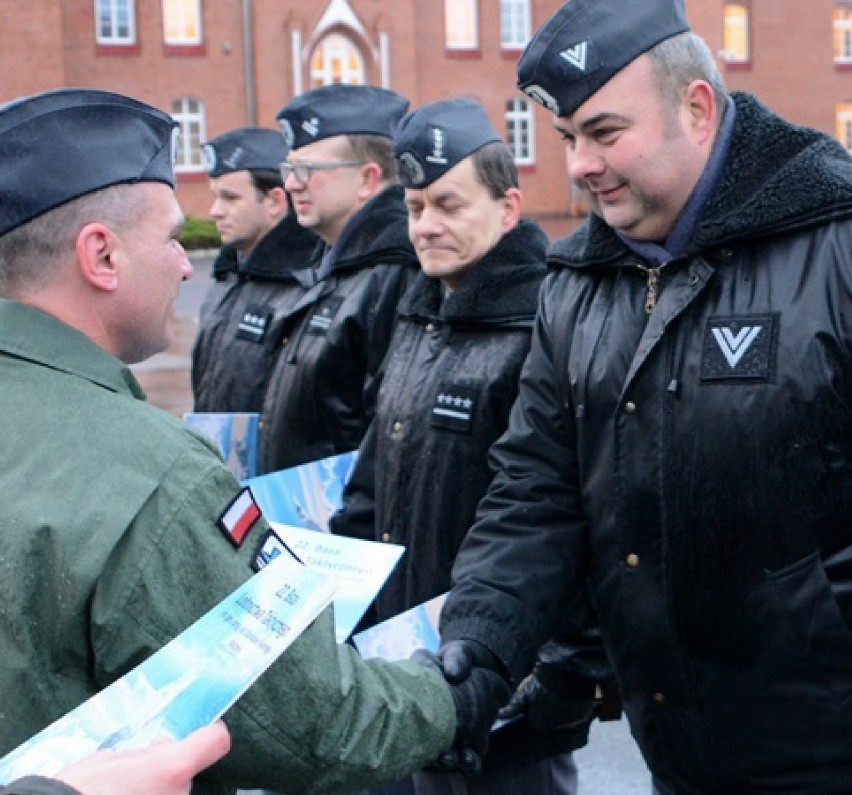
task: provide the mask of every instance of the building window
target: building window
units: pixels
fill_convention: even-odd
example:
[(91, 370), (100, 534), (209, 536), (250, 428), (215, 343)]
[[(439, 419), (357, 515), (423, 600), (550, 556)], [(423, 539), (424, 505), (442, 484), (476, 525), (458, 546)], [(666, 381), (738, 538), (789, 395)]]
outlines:
[(500, 4), (501, 20), (501, 45), (503, 49), (523, 49), (529, 40), (531, 27), (530, 6), (529, 0), (501, 0)]
[(479, 48), (478, 29), (477, 0), (445, 0), (445, 40), (447, 49), (454, 50), (475, 50)]
[(534, 163), (534, 119), (531, 105), (526, 99), (514, 98), (506, 101), (506, 140), (515, 160), (518, 165), (528, 165)]
[(852, 153), (852, 102), (837, 103), (836, 110), (836, 135), (838, 139), (849, 152)]
[(311, 88), (332, 84), (354, 84), (359, 85), (365, 83), (365, 73), (363, 59), (360, 52), (350, 39), (340, 34), (331, 34), (323, 39), (315, 50), (311, 60)]
[(852, 63), (852, 11), (845, 9), (835, 9), (833, 19), (834, 59), (836, 63)]
[(132, 45), (136, 41), (135, 18), (135, 12), (133, 0), (96, 0), (95, 6), (96, 42), (101, 45)]
[(175, 171), (184, 173), (205, 171), (201, 150), (201, 143), (206, 139), (204, 106), (202, 102), (188, 98), (175, 99), (171, 104), (171, 114), (179, 126), (179, 132), (175, 165)]
[(200, 0), (163, 0), (162, 5), (164, 40), (166, 45), (184, 46), (189, 45), (199, 45), (202, 41), (201, 18), (201, 9)]
[(727, 4), (724, 6), (723, 57), (729, 63), (745, 63), (750, 61), (749, 42), (749, 11), (747, 7), (741, 4)]

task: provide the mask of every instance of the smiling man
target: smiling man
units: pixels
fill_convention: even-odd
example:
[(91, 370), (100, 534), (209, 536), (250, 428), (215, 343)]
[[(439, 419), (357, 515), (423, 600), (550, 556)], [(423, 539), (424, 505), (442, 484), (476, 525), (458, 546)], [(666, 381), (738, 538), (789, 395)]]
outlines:
[(552, 245), (529, 354), (507, 432), (491, 450), (496, 474), (455, 562), (452, 590), (442, 613), (442, 665), (452, 682), (495, 659), (515, 680), (524, 676), (540, 644), (570, 608), (570, 597), (588, 584), (600, 616), (603, 641), (615, 668), (631, 729), (662, 793), (684, 795), (799, 793), (830, 795), (848, 791), (852, 770), (852, 410), (852, 160), (839, 142), (821, 132), (789, 124), (746, 93), (727, 93), (708, 45), (689, 30), (681, 0), (569, 0), (534, 35), (518, 64), (518, 87), (550, 110), (565, 142), (568, 176), (590, 199), (593, 212), (579, 230)]
[(299, 224), (284, 189), (279, 167), (290, 151), (279, 131), (255, 127), (232, 130), (213, 139), (203, 146), (214, 201), (208, 214), (214, 219), (223, 244), (213, 265), (213, 280), (200, 311), (199, 327), (192, 354), (192, 385), (196, 412), (260, 412), (273, 365), (280, 351), (278, 330), (285, 317), (313, 281), (308, 265), (320, 239)]

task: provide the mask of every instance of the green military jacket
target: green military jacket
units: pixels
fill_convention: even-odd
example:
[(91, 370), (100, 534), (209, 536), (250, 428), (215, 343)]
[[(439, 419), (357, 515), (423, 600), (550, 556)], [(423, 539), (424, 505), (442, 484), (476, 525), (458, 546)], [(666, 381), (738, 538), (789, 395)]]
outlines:
[[(0, 298), (0, 680), (0, 756), (119, 677), (186, 628), (252, 574), (250, 562), (264, 528), (262, 519), (238, 550), (217, 526), (217, 521), (240, 488), (212, 446), (177, 419), (145, 403), (142, 390), (128, 368), (77, 331), (37, 310)], [(409, 663), (364, 662), (350, 647), (335, 644), (330, 609), (313, 624), (225, 716), (234, 741), (231, 753), (196, 784), (195, 793), (218, 793), (240, 788), (268, 788), (283, 793), (347, 791), (398, 778), (433, 759), (451, 743), (456, 721), (451, 695), (438, 676)]]

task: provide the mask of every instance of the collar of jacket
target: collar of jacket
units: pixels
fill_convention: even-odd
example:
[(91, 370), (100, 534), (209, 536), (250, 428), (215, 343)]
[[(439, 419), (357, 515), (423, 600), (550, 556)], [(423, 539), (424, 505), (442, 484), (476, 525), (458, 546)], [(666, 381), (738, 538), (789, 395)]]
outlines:
[[(368, 201), (350, 220), (340, 239), (336, 242), (333, 262), (329, 265), (329, 273), (367, 268), (380, 264), (399, 264), (419, 267), (415, 253), (408, 236), (407, 210), (403, 200), (404, 192), (402, 187), (397, 185), (385, 189)], [(319, 264), (319, 257), (314, 263)]]
[[(714, 192), (704, 207), (687, 254), (744, 240), (803, 229), (852, 216), (852, 159), (839, 142), (820, 131), (791, 124), (769, 110), (750, 94), (735, 91), (732, 95), (737, 113), (730, 153)], [(554, 243), (549, 253), (550, 264), (556, 267), (582, 268), (608, 265), (624, 258), (628, 249), (615, 233), (599, 216), (591, 214), (586, 222), (574, 233)]]
[(80, 377), (111, 391), (144, 400), (145, 394), (129, 367), (78, 330), (49, 314), (28, 305), (9, 299), (0, 298), (0, 353), (39, 364), (54, 370)]
[(516, 227), (502, 238), (469, 272), (459, 288), (442, 301), (442, 284), (440, 280), (420, 273), (400, 303), (400, 317), (439, 318), (449, 322), (480, 321), (496, 321), (531, 320), (536, 310), (540, 283), (546, 272), (545, 256), (548, 242), (545, 233), (533, 222), (523, 218)]
[(238, 254), (232, 245), (226, 245), (221, 248), (213, 266), (213, 276), (218, 280), (224, 280), (230, 273), (237, 273), (265, 281), (293, 281), (293, 272), (308, 267), (315, 250), (320, 244), (320, 240), (313, 232), (300, 226), (294, 212), (290, 212), (263, 237), (247, 259), (242, 270), (238, 265)]

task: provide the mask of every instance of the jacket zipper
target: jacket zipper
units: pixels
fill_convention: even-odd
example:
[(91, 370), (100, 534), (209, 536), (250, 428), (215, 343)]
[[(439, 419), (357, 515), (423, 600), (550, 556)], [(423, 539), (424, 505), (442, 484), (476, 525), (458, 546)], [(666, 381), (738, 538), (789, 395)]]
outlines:
[(649, 267), (637, 264), (638, 268), (647, 274), (647, 290), (645, 304), (645, 310), (647, 314), (652, 314), (656, 306), (659, 293), (660, 279), (660, 274), (662, 269), (667, 263), (662, 263), (656, 267)]

